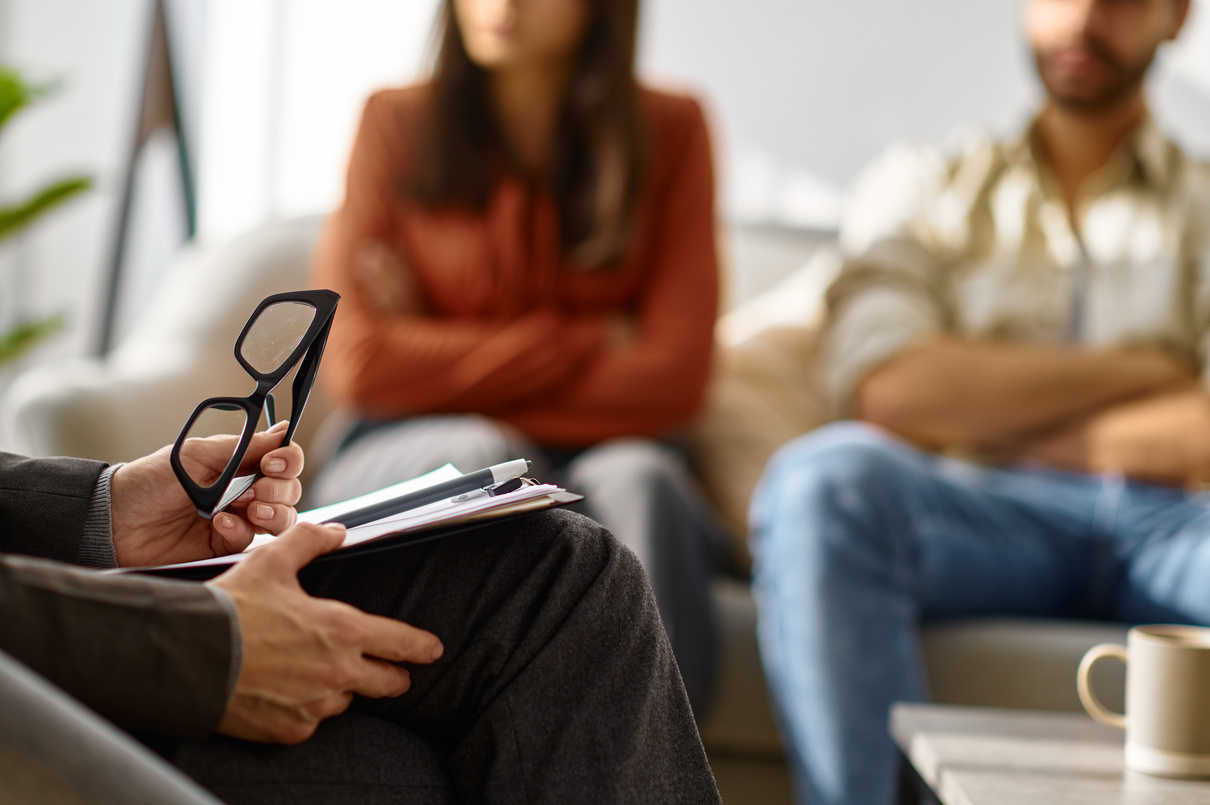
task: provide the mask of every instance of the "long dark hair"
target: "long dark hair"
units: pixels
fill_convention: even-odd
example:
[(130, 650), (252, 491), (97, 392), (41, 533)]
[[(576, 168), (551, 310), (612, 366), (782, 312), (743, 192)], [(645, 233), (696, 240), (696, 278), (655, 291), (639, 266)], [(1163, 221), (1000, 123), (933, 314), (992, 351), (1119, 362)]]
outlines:
[[(629, 239), (643, 173), (645, 152), (634, 69), (638, 0), (581, 0), (591, 4), (591, 18), (578, 51), (573, 75), (559, 119), (550, 183), (559, 211), (561, 252), (586, 269), (604, 266), (620, 257)], [(430, 113), (422, 125), (415, 168), (404, 190), (427, 208), (459, 203), (480, 211), (486, 208), (494, 183), (512, 162), (487, 96), (486, 72), (469, 58), (454, 14), (452, 0), (444, 0), (438, 16), (435, 40), (438, 44), (432, 72)]]

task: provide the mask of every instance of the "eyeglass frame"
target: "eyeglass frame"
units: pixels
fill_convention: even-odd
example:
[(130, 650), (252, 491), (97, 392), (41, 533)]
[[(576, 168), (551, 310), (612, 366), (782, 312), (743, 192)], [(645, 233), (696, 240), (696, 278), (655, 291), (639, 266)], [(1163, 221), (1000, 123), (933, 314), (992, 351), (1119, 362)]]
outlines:
[[(170, 454), (170, 465), (201, 517), (209, 519), (225, 509), (262, 475), (259, 470), (247, 476), (247, 483), (233, 488), (232, 483), (242, 464), (262, 414), (267, 410), (270, 428), (274, 424), (275, 414), (272, 392), (297, 365), (298, 370), (292, 385), (292, 404), (289, 421), (281, 446), (290, 444), (315, 380), (340, 296), (333, 291), (324, 288), (272, 294), (261, 301), (248, 319), (235, 343), (234, 353), (241, 366), (257, 382), (257, 388), (246, 397), (213, 397), (204, 400), (196, 406), (177, 438)], [(241, 437), (224, 470), (209, 487), (200, 486), (189, 475), (180, 458), (182, 448), (198, 418), (211, 408), (223, 410), (242, 410), (246, 417)], [(266, 309), (280, 303), (299, 303), (311, 306), (316, 312), (306, 331), (288, 357), (271, 372), (259, 372), (242, 356), (242, 348), (252, 328)]]

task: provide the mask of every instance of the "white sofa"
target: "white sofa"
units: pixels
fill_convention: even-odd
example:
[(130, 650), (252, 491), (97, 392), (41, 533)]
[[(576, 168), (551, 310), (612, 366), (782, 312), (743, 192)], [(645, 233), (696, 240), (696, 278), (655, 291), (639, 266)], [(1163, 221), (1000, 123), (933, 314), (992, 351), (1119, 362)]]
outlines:
[[(247, 393), (251, 385), (231, 354), (235, 338), (255, 303), (270, 293), (306, 287), (308, 266), (319, 220), (302, 219), (274, 224), (214, 249), (189, 248), (178, 257), (118, 349), (105, 361), (86, 359), (34, 367), (17, 379), (0, 398), (0, 445), (32, 455), (75, 455), (117, 461), (137, 457), (172, 441), (193, 406), (205, 396)], [(742, 532), (746, 498), (765, 458), (778, 442), (823, 421), (823, 408), (811, 383), (812, 329), (809, 318), (827, 268), (816, 265), (731, 314), (720, 328), (720, 353), (710, 402), (694, 436), (696, 466), (716, 504), (737, 532)], [(1123, 640), (1125, 629), (1117, 625), (1034, 620), (987, 620), (929, 626), (924, 635), (929, 677), (935, 699), (950, 703), (1044, 709), (1079, 709), (1074, 675), (1081, 654), (1095, 643)], [(755, 636), (755, 608), (745, 582), (742, 543), (737, 541), (736, 577), (719, 581), (715, 594), (725, 641), (719, 688), (701, 731), (726, 802), (789, 803), (789, 782), (761, 674)], [(298, 436), (313, 458), (324, 451), (315, 432), (330, 410), (317, 387)], [(1097, 684), (1108, 704), (1121, 703), (1122, 674), (1113, 664), (1101, 664), (1105, 678)]]

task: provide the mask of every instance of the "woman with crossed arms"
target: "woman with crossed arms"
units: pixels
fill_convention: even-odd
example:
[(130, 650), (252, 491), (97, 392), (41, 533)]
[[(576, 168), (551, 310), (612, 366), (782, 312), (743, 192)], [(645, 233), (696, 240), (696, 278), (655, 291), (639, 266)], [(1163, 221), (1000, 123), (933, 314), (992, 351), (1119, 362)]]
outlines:
[(376, 93), (367, 103), (351, 156), (345, 201), (327, 222), (315, 256), (314, 281), (344, 297), (329, 343), (324, 379), (330, 396), (358, 421), (314, 486), (320, 503), (364, 493), (450, 463), (467, 472), (518, 456), (535, 460), (535, 472), (585, 494), (583, 508), (636, 553), (647, 570), (695, 711), (700, 719), (712, 685), (718, 647), (707, 584), (723, 553), (717, 529), (671, 440), (700, 406), (707, 383), (718, 294), (711, 155), (706, 125), (696, 101), (640, 87), (633, 74), (638, 0), (446, 0), (438, 15), (438, 51), (431, 77), (423, 84)]

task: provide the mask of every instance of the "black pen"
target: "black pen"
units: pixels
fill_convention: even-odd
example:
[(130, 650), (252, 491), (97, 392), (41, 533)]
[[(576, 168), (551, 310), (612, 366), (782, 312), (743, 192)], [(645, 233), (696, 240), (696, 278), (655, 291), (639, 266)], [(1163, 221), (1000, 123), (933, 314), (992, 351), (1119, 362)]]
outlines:
[(339, 523), (351, 528), (369, 523), (413, 509), (508, 481), (522, 476), (532, 468), (532, 462), (525, 459), (517, 459), (432, 485), (416, 491), (350, 511), (325, 520), (323, 524)]

